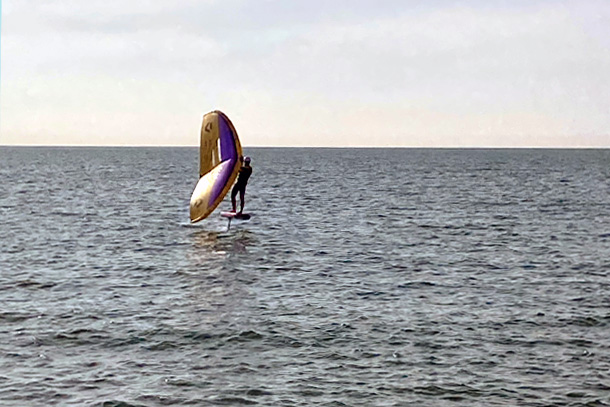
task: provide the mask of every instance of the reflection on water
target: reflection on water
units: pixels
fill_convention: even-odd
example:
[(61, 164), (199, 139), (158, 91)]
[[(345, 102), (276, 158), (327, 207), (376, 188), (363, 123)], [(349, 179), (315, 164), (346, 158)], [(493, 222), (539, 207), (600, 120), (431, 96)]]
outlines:
[(229, 243), (230, 241), (230, 250), (226, 250), (230, 253), (235, 254), (244, 254), (248, 252), (247, 247), (253, 244), (254, 238), (253, 240), (254, 234), (247, 230), (240, 230), (236, 231), (232, 234), (221, 235), (220, 237), (224, 239), (226, 238)]
[(226, 256), (236, 253), (247, 253), (247, 247), (252, 244), (253, 238), (253, 234), (247, 230), (242, 229), (240, 230), (231, 230), (224, 232), (202, 230), (198, 230), (193, 233), (193, 244), (194, 248), (198, 249), (198, 253), (205, 255), (206, 253), (215, 256), (221, 255)]
[(220, 233), (216, 231), (200, 230), (196, 230), (193, 234), (193, 242), (195, 247), (198, 248), (205, 249), (215, 251), (215, 247), (218, 242), (218, 237)]
[(212, 326), (234, 320), (244, 312), (241, 311), (250, 294), (247, 287), (251, 282), (242, 271), (241, 266), (244, 259), (239, 257), (248, 253), (247, 247), (254, 243), (254, 234), (247, 230), (232, 230), (228, 232), (211, 231), (201, 228), (195, 228), (189, 236), (192, 250), (188, 250), (184, 265), (179, 273), (183, 278), (186, 287), (184, 301), (190, 304), (196, 304), (197, 311), (189, 317), (191, 325), (201, 327)]
[(191, 272), (198, 273), (202, 267), (207, 268), (213, 267), (218, 262), (217, 266), (222, 266), (222, 263), (226, 257), (226, 252), (219, 247), (218, 240), (219, 232), (203, 230), (196, 230), (191, 235), (192, 250), (187, 251), (188, 268)]

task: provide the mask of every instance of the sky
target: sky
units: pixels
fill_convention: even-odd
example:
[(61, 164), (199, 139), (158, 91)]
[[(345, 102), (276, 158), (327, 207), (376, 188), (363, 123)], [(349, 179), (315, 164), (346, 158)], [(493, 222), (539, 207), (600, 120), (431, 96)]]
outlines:
[(202, 114), (217, 108), (232, 118), (244, 146), (417, 147), (610, 147), (610, 0), (461, 0), (331, 0), (2, 0), (0, 87), (0, 145), (198, 145)]

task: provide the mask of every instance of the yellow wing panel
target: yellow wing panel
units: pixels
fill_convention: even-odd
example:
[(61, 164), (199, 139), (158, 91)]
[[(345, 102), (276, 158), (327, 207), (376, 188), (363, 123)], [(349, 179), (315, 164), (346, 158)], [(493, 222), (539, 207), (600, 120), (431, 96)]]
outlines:
[(200, 177), (207, 173), (219, 163), (219, 127), (218, 122), (219, 116), (217, 112), (212, 112), (204, 115), (201, 129), (200, 150), (200, 166), (199, 173)]
[(218, 178), (225, 168), (233, 164), (229, 161), (225, 161), (214, 168), (202, 177), (199, 180), (193, 192), (190, 202), (190, 216), (191, 222), (196, 222), (207, 217), (218, 205), (221, 202), (211, 202), (210, 198)]

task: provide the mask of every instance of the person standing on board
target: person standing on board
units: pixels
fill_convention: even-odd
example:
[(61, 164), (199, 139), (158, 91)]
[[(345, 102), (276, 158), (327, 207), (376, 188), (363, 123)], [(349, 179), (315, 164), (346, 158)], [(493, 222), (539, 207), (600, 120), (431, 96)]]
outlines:
[(243, 211), (245, 203), (245, 192), (248, 181), (252, 173), (252, 168), (250, 165), (251, 160), (250, 157), (240, 157), (242, 164), (237, 180), (231, 192), (232, 212), (236, 212), (237, 207), (236, 202), (236, 196), (239, 191), (240, 199), (241, 209), (238, 215), (241, 215)]

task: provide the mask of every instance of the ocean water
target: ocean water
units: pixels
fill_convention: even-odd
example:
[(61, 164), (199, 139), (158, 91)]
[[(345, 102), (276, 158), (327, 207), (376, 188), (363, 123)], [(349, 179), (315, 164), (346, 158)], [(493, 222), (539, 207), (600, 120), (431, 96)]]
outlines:
[(205, 406), (234, 405), (292, 406), (610, 406), (610, 150), (245, 149), (253, 159), (254, 172), (247, 193), (246, 211), (254, 214), (250, 222), (230, 225), (216, 214), (195, 226), (188, 222), (188, 203), (198, 175), (197, 148), (0, 148), (0, 406)]

